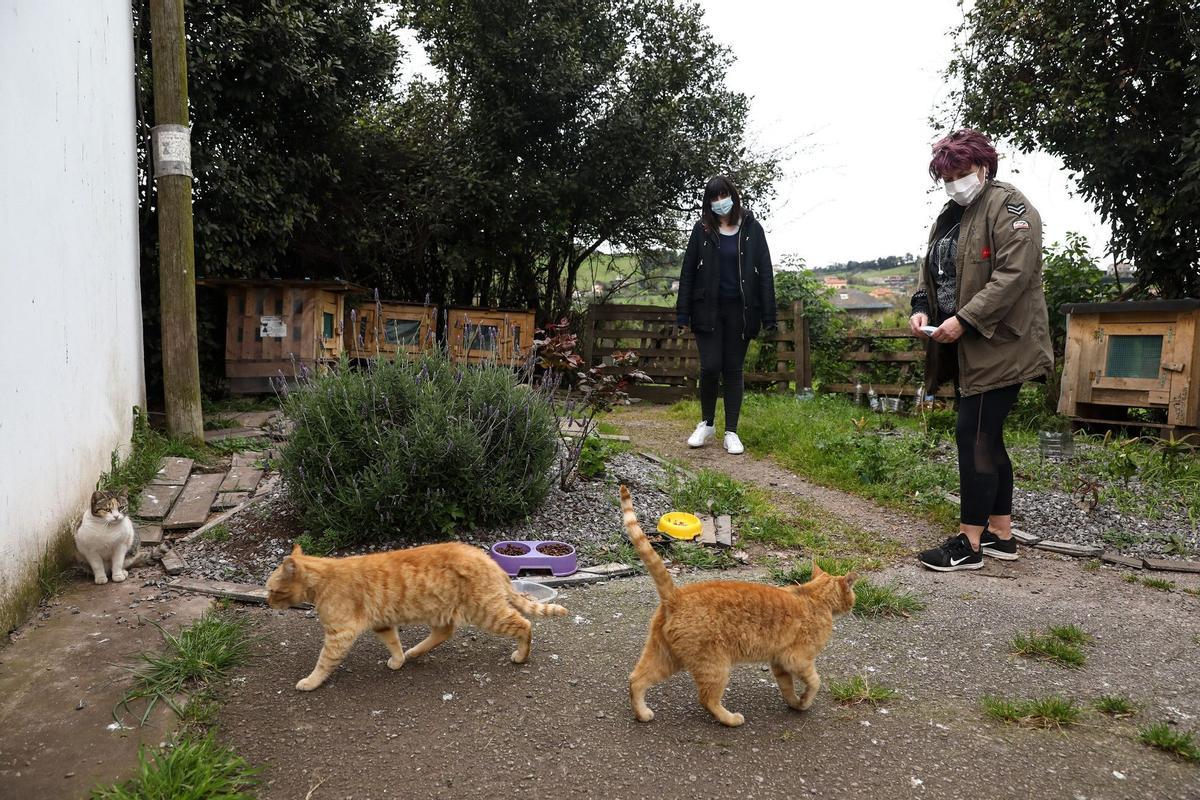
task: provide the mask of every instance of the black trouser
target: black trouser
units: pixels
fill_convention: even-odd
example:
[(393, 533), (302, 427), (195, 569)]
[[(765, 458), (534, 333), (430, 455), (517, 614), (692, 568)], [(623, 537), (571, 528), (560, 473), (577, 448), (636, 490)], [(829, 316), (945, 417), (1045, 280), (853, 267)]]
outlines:
[(964, 525), (984, 526), (990, 515), (1008, 515), (1012, 513), (1013, 469), (1003, 441), (1003, 424), (1017, 399), (1021, 387), (1017, 385), (992, 390), (959, 399), (956, 434), (959, 462), (961, 508), (960, 520)]
[(715, 325), (713, 331), (695, 331), (700, 360), (699, 392), (703, 420), (710, 425), (714, 423), (719, 381), (723, 383), (725, 431), (736, 432), (744, 390), (743, 367), (748, 344), (743, 335), (745, 321), (742, 300), (738, 299), (721, 300)]

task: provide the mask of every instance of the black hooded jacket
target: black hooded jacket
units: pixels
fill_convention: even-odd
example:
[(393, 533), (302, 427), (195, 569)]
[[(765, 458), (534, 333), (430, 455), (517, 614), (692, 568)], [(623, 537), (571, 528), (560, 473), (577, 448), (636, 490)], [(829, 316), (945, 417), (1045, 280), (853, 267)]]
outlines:
[[(676, 309), (679, 324), (688, 325), (696, 331), (705, 332), (713, 330), (719, 313), (720, 245), (717, 231), (707, 229), (702, 221), (697, 221), (693, 227), (683, 259)], [(739, 267), (743, 305), (743, 338), (752, 339), (763, 325), (772, 329), (776, 324), (776, 305), (771, 257), (762, 225), (747, 210), (739, 231)]]

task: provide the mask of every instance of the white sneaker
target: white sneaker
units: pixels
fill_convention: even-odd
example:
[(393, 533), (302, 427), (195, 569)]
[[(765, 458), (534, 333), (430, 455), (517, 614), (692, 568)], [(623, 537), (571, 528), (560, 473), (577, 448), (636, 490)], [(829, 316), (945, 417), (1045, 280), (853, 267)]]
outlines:
[(724, 435), (724, 449), (731, 454), (743, 454), (745, 449), (740, 439), (736, 433), (727, 431)]
[(703, 421), (697, 425), (692, 435), (688, 438), (687, 443), (689, 447), (696, 448), (703, 446), (707, 441), (715, 435), (715, 426), (709, 425)]

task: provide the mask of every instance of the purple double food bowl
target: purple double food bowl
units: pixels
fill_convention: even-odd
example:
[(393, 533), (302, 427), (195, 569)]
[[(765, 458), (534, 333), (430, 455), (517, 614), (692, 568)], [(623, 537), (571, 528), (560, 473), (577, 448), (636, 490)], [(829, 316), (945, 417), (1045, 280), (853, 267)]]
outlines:
[(547, 570), (557, 577), (567, 576), (577, 572), (577, 555), (574, 547), (566, 543), (551, 540), (535, 541), (506, 541), (495, 542), (490, 549), (490, 555), (509, 576), (516, 577), (524, 571), (539, 570)]

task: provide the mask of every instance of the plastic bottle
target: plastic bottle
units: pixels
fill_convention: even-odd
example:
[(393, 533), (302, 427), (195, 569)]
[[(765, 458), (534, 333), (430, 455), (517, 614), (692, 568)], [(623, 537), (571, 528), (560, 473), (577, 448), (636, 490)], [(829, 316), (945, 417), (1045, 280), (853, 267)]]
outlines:
[(880, 411), (880, 406), (879, 399), (873, 387), (870, 387), (868, 393), (868, 404), (871, 411)]
[(857, 406), (861, 406), (863, 402), (863, 387), (860, 380), (856, 380), (854, 392), (854, 404)]

